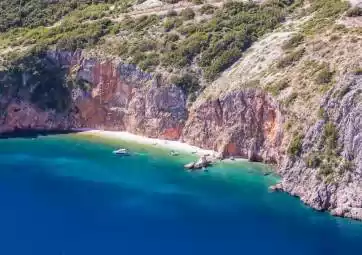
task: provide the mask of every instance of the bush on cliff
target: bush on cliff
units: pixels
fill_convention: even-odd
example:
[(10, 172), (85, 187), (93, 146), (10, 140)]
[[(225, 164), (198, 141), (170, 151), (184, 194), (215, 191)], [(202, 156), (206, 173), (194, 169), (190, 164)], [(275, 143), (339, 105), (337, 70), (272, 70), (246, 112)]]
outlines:
[(304, 36), (303, 35), (298, 33), (299, 34), (296, 34), (290, 38), (287, 42), (283, 44), (282, 48), (285, 50), (291, 49), (296, 47), (300, 45), (303, 41), (304, 40)]
[(209, 4), (206, 4), (202, 6), (199, 11), (201, 15), (202, 14), (206, 14), (209, 15), (214, 13), (217, 8)]
[(287, 150), (288, 154), (291, 156), (298, 156), (300, 153), (302, 146), (302, 144), (304, 136), (300, 134), (294, 134)]
[(319, 84), (327, 84), (331, 82), (333, 77), (333, 72), (330, 71), (328, 67), (323, 67), (317, 74), (315, 80), (316, 83)]
[(290, 66), (294, 64), (302, 58), (305, 52), (305, 50), (303, 47), (302, 49), (291, 52), (277, 62), (277, 67), (280, 68), (284, 68)]
[(179, 87), (188, 95), (192, 94), (199, 90), (199, 85), (198, 80), (195, 76), (195, 75), (187, 73), (181, 76), (173, 76), (171, 79), (171, 83), (174, 84)]
[(181, 17), (185, 20), (190, 20), (194, 18), (195, 16), (195, 12), (190, 8), (187, 8), (183, 9), (180, 13)]

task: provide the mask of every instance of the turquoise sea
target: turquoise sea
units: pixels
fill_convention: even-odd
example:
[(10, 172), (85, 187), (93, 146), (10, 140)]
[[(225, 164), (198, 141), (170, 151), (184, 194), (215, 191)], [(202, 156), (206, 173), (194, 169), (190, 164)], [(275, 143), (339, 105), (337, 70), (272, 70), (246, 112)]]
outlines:
[[(242, 163), (223, 163), (210, 168), (209, 172), (184, 172), (182, 165), (192, 159), (192, 155), (169, 156), (167, 151), (123, 142), (84, 138), (76, 135), (60, 135), (56, 136), (44, 136), (33, 139), (16, 138), (0, 139), (0, 255), (53, 255), (174, 254), (207, 254), (279, 254), (307, 255), (318, 254), (362, 254), (362, 223), (333, 217), (326, 213), (318, 213), (305, 206), (297, 199), (285, 194), (268, 192), (268, 186), (276, 182), (276, 177), (262, 174), (269, 169), (260, 164)], [(116, 157), (111, 150), (124, 145), (134, 153), (129, 157)]]

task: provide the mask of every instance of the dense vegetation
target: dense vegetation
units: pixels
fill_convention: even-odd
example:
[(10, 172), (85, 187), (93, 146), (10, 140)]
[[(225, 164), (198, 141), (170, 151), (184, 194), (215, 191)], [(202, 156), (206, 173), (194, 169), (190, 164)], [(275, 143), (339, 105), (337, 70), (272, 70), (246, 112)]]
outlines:
[[(290, 2), (282, 1), (271, 1), (261, 5), (253, 3), (233, 2), (226, 3), (222, 9), (215, 11), (215, 7), (205, 7), (201, 12), (208, 12), (212, 9), (213, 15), (210, 20), (199, 22), (193, 22), (194, 12), (190, 9), (186, 9), (179, 14), (172, 12), (168, 13), (165, 18), (153, 16), (134, 19), (130, 18), (121, 23), (119, 28), (121, 32), (128, 35), (124, 41), (119, 42), (118, 52), (113, 46), (113, 53), (117, 54), (147, 70), (152, 70), (163, 67), (170, 71), (182, 69), (195, 64), (203, 69), (204, 78), (211, 80), (241, 57), (242, 53), (258, 38), (267, 32), (273, 29), (284, 20)], [(161, 23), (165, 30), (161, 31), (161, 38), (150, 36), (150, 30), (155, 30)]]
[(119, 23), (112, 22), (110, 19), (115, 11), (111, 11), (110, 3), (120, 2), (113, 0), (96, 1), (102, 3), (90, 4), (95, 1), (62, 1), (54, 3), (48, 3), (42, 0), (25, 0), (21, 2), (6, 0), (1, 2), (1, 8), (7, 11), (1, 12), (0, 23), (0, 30), (4, 32), (0, 37), (0, 46), (7, 47), (37, 47), (43, 48), (51, 46), (65, 50), (72, 50), (96, 45), (102, 37), (108, 34), (126, 34), (123, 40), (116, 40), (116, 46), (112, 45), (112, 53), (121, 56), (126, 61), (139, 65), (142, 69), (150, 71), (162, 66), (168, 68), (181, 69), (191, 65), (195, 62), (202, 68), (205, 78), (212, 80), (222, 71), (234, 63), (251, 44), (255, 40), (267, 32), (272, 30), (283, 21), (291, 1), (270, 1), (260, 5), (254, 3), (230, 2), (226, 3), (222, 9), (215, 11), (215, 7), (205, 6), (200, 12), (209, 14), (214, 13), (210, 20), (198, 22), (193, 21), (195, 13), (191, 8), (185, 8), (179, 15), (173, 11), (164, 17), (159, 17), (155, 15), (136, 18), (126, 17)]

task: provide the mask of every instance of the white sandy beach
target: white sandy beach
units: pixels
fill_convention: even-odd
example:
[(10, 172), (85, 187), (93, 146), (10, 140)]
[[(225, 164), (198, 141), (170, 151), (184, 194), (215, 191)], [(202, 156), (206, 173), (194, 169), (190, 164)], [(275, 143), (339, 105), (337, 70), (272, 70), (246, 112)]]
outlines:
[(117, 139), (125, 141), (133, 142), (141, 144), (152, 145), (154, 146), (172, 150), (179, 152), (193, 153), (199, 156), (205, 155), (216, 156), (217, 152), (212, 150), (208, 150), (202, 149), (198, 147), (189, 145), (188, 144), (177, 141), (164, 140), (160, 139), (150, 138), (145, 137), (129, 133), (130, 132), (116, 131), (93, 130), (89, 130), (80, 133), (80, 134), (97, 136), (102, 137), (109, 139)]

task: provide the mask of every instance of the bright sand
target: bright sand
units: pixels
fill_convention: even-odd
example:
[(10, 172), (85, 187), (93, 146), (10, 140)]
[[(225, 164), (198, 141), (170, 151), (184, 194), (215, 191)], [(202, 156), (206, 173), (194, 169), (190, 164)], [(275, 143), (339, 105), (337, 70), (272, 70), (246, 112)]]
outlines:
[(109, 139), (117, 139), (130, 142), (134, 142), (136, 143), (150, 145), (179, 152), (192, 153), (199, 156), (205, 155), (209, 155), (215, 157), (217, 156), (217, 152), (212, 150), (201, 149), (201, 148), (184, 143), (177, 141), (163, 140), (161, 139), (149, 138), (138, 135), (132, 134), (128, 132), (118, 131), (91, 130), (79, 133), (81, 135), (88, 135), (106, 138)]

